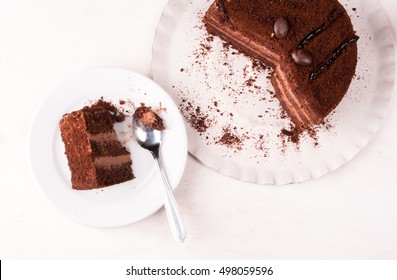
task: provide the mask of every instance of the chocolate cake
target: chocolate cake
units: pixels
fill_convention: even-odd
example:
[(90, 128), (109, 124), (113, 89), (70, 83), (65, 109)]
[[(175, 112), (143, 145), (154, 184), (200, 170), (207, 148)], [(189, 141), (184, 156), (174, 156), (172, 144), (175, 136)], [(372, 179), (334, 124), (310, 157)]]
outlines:
[(151, 107), (148, 107), (144, 105), (142, 105), (136, 109), (133, 116), (136, 118), (140, 119), (143, 124), (148, 127), (152, 128), (156, 130), (164, 130), (165, 128), (163, 121), (159, 116), (152, 111)]
[(344, 7), (336, 0), (320, 0), (316, 1), (304, 0), (216, 0), (207, 11), (204, 18), (205, 25), (209, 33), (218, 36), (243, 53), (273, 67), (271, 82), (275, 89), (276, 95), (282, 106), (297, 126), (305, 128), (322, 122), (327, 115), (338, 105), (346, 93), (354, 76), (357, 62), (357, 42), (359, 38), (355, 33), (350, 19)]
[(85, 190), (104, 187), (124, 182), (134, 178), (131, 166), (132, 162), (130, 154), (122, 145), (118, 140), (113, 126), (115, 122), (123, 120), (124, 116), (118, 113), (116, 108), (109, 103), (100, 100), (94, 105), (64, 115), (59, 124), (61, 132), (61, 136), (65, 146), (65, 153), (67, 157), (71, 175), (72, 189)]

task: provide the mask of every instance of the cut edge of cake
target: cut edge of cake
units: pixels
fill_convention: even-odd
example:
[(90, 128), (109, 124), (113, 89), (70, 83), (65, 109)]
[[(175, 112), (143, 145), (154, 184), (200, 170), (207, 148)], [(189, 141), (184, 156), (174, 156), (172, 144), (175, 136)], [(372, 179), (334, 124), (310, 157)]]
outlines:
[[(272, 46), (263, 42), (258, 42), (241, 31), (232, 23), (233, 19), (230, 17), (224, 0), (215, 0), (205, 14), (203, 21), (206, 28), (209, 33), (218, 37), (230, 44), (236, 49), (248, 56), (273, 67), (273, 72), (270, 80), (275, 89), (276, 95), (282, 107), (290, 117), (292, 122), (297, 126), (304, 128), (308, 128), (314, 125), (320, 124), (336, 107), (340, 102), (346, 93), (354, 75), (357, 62), (357, 42), (359, 38), (355, 33), (350, 18), (343, 7), (336, 1), (338, 7), (331, 11), (323, 21), (318, 23), (318, 27), (304, 37), (296, 42), (295, 50), (303, 50), (306, 44), (308, 45), (340, 18), (345, 16), (346, 28), (351, 29), (354, 34), (347, 38), (338, 47), (331, 52), (328, 58), (314, 66), (310, 74), (304, 79), (308, 85), (324, 73), (327, 69), (331, 67), (336, 60), (347, 52), (351, 54), (354, 67), (346, 70), (346, 77), (341, 78), (349, 80), (346, 84), (338, 85), (336, 93), (332, 101), (322, 100), (314, 92), (310, 92), (311, 88), (300, 86), (298, 81), (291, 81), (291, 77), (293, 73), (287, 71), (285, 65), (294, 59), (290, 55), (295, 49), (287, 50), (288, 55), (283, 54), (272, 49)], [(309, 92), (309, 96), (304, 96), (299, 90)], [(322, 103), (328, 106), (321, 107), (320, 101), (328, 102), (330, 103)]]
[(78, 190), (86, 190), (106, 187), (128, 181), (134, 179), (134, 175), (132, 169), (132, 162), (130, 154), (117, 138), (113, 125), (115, 121), (115, 115), (110, 113), (99, 101), (97, 104), (64, 115), (60, 121), (59, 126), (61, 133), (61, 137), (64, 144), (69, 168), (71, 172), (71, 178), (72, 188)]

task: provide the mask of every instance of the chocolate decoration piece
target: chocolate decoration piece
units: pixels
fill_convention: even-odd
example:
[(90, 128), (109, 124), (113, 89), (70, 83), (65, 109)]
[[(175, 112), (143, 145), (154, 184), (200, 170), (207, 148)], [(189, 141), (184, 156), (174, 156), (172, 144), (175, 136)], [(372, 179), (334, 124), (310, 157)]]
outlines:
[(277, 19), (274, 24), (274, 34), (276, 38), (281, 39), (286, 38), (288, 34), (289, 28), (289, 26), (287, 20), (283, 17), (281, 17)]
[(345, 13), (345, 11), (337, 9), (335, 10), (333, 10), (325, 21), (324, 23), (323, 23), (316, 29), (310, 33), (302, 40), (298, 46), (299, 49), (302, 49), (306, 43), (307, 43), (312, 40), (317, 36), (323, 32), (325, 30), (334, 22), (341, 16)]
[(311, 65), (313, 61), (312, 57), (310, 53), (302, 49), (299, 49), (292, 52), (291, 56), (294, 62), (299, 65), (306, 66)]
[(321, 64), (310, 74), (309, 79), (311, 81), (315, 79), (319, 74), (330, 67), (342, 53), (344, 49), (346, 49), (349, 45), (358, 41), (360, 37), (356, 35), (341, 44), (338, 48), (333, 51), (331, 55), (325, 62)]

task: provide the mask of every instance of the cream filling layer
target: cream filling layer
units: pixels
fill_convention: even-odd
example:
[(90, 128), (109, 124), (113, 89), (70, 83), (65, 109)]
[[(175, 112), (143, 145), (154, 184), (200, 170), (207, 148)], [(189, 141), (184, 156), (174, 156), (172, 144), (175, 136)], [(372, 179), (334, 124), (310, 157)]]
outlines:
[[(273, 86), (278, 89), (277, 93), (280, 101), (285, 103), (284, 108), (288, 108), (288, 112), (292, 118), (295, 118), (299, 123), (306, 124), (315, 123), (315, 118), (313, 118), (309, 111), (302, 107), (303, 103), (299, 100), (295, 93), (288, 86), (288, 81), (284, 73), (280, 68), (276, 68), (275, 72), (276, 78), (273, 79)], [(296, 110), (296, 108), (300, 108), (300, 110)]]
[(101, 133), (93, 135), (91, 133), (89, 137), (91, 141), (97, 141), (95, 142), (106, 141), (118, 141), (117, 137), (115, 133), (116, 132), (108, 132), (104, 133)]
[(211, 22), (217, 22), (213, 16), (206, 16), (211, 21), (207, 21), (208, 25), (224, 38), (228, 38), (227, 42), (228, 41), (232, 41), (230, 42), (237, 47), (248, 50), (247, 52), (251, 52), (253, 54), (257, 54), (259, 60), (262, 57), (272, 64), (277, 65), (281, 58), (280, 56), (273, 52), (268, 50), (267, 48), (260, 44), (248, 38), (229, 27), (221, 29)]
[(115, 165), (120, 165), (126, 163), (131, 162), (131, 158), (130, 155), (119, 155), (121, 156), (109, 157), (111, 156), (105, 157), (99, 157), (94, 159), (94, 165), (98, 167), (105, 167)]

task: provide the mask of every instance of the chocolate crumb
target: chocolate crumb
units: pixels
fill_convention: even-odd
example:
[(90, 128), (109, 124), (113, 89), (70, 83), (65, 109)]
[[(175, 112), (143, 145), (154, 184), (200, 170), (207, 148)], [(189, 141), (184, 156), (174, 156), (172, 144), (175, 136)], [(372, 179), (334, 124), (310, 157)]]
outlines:
[(196, 130), (197, 132), (202, 133), (206, 132), (206, 131), (210, 126), (207, 119), (207, 116), (202, 116), (191, 113), (189, 116), (189, 120), (188, 121), (192, 128)]
[(253, 86), (253, 85), (255, 81), (255, 79), (253, 79), (252, 77), (250, 78), (249, 79), (245, 81), (245, 85), (249, 86), (249, 87)]
[(118, 122), (116, 123), (122, 122), (124, 121), (126, 117), (115, 105), (108, 101), (105, 101), (103, 97), (102, 97), (96, 101), (92, 106), (94, 107), (96, 106), (101, 107), (108, 111), (110, 113), (113, 122)]
[(191, 102), (186, 99), (181, 99), (182, 102), (179, 107), (182, 114), (186, 119), (188, 123), (194, 129), (201, 134), (207, 131), (207, 129), (211, 127), (212, 121), (208, 118), (208, 114), (203, 113), (201, 107), (199, 106), (194, 106)]
[(233, 134), (230, 130), (226, 129), (221, 137), (216, 143), (219, 144), (223, 145), (229, 148), (234, 148), (238, 150), (241, 150), (242, 148), (242, 139), (235, 134)]
[(298, 145), (300, 142), (300, 138), (302, 131), (303, 130), (298, 127), (293, 127), (289, 130), (284, 128), (282, 129), (280, 134), (282, 137), (286, 137), (289, 141), (290, 142)]

